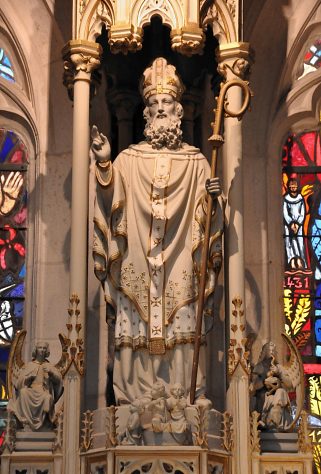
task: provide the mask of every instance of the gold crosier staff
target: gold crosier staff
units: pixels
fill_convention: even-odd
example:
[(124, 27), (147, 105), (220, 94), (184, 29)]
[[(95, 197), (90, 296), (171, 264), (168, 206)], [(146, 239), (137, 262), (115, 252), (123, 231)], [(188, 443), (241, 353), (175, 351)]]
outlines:
[[(216, 111), (214, 108), (215, 117), (215, 121), (211, 124), (213, 129), (213, 134), (209, 139), (213, 144), (211, 163), (211, 178), (216, 177), (216, 170), (218, 149), (224, 142), (223, 136), (220, 134), (223, 116), (241, 119), (249, 106), (251, 97), (251, 93), (248, 82), (238, 79), (233, 79), (221, 85), (220, 93), (218, 98)], [(201, 343), (201, 333), (207, 271), (211, 223), (213, 204), (212, 198), (208, 198), (207, 203), (207, 212), (204, 239), (201, 257), (200, 278), (197, 313), (196, 320), (195, 339), (193, 360), (191, 381), (190, 400), (191, 404), (194, 404), (195, 398), (197, 374), (199, 361), (199, 355)], [(230, 88), (235, 86), (240, 87), (243, 92), (243, 103), (239, 111), (235, 112), (228, 109), (227, 92)], [(217, 280), (218, 272), (215, 272), (215, 288)]]

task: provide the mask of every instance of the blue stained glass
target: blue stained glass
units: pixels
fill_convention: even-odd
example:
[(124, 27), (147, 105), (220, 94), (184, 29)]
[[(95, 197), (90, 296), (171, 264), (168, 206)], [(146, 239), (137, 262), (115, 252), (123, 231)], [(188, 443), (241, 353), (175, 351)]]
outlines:
[(5, 347), (1, 347), (0, 350), (0, 364), (6, 364), (7, 361), (9, 356), (10, 348)]
[(315, 322), (315, 334), (316, 340), (320, 345), (321, 343), (321, 319), (317, 319)]
[(321, 346), (319, 345), (316, 346), (316, 350), (315, 352), (317, 357), (321, 357)]
[(1, 288), (0, 292), (3, 291), (5, 291), (6, 287), (10, 285), (15, 284), (15, 282), (13, 276), (9, 273), (2, 279), (1, 284)]
[(14, 297), (20, 297), (24, 296), (24, 284), (22, 283), (20, 283), (7, 294), (7, 296)]
[(1, 76), (7, 80), (12, 81), (10, 82), (15, 82), (14, 77), (14, 73), (13, 71), (11, 62), (9, 58), (6, 54), (3, 48), (0, 48), (0, 76)]
[(24, 304), (24, 300), (15, 300), (14, 303), (14, 313), (15, 317), (21, 319), (23, 318)]
[(8, 68), (4, 68), (4, 67), (0, 65), (0, 76), (1, 76), (5, 79), (11, 82), (15, 82), (13, 78), (10, 73), (10, 69), (9, 71)]
[(321, 426), (321, 419), (320, 421), (317, 417), (310, 415), (309, 416), (309, 424), (313, 425), (314, 426)]
[(17, 141), (17, 139), (14, 140), (14, 136), (10, 135), (12, 134), (7, 133), (3, 144), (0, 150), (0, 161), (2, 162), (6, 161), (10, 153), (14, 147)]
[(26, 274), (26, 268), (25, 264), (24, 264), (21, 269), (19, 275), (20, 278), (24, 278)]

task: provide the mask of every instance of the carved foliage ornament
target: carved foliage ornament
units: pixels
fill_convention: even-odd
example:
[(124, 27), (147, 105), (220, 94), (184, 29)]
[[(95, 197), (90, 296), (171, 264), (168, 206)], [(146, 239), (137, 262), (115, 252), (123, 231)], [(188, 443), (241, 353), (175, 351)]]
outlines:
[(84, 361), (83, 340), (80, 336), (82, 325), (78, 322), (80, 311), (78, 307), (80, 301), (78, 295), (72, 294), (70, 298), (70, 306), (68, 310), (69, 320), (66, 326), (68, 331), (68, 335), (59, 334), (59, 338), (62, 346), (62, 356), (58, 364), (58, 365), (64, 377), (71, 366), (74, 365), (81, 376), (84, 372)]
[(227, 412), (223, 412), (222, 425), (222, 446), (226, 451), (230, 452), (232, 451), (234, 446), (233, 437), (233, 418), (231, 414)]
[(93, 412), (89, 410), (87, 410), (83, 415), (82, 424), (83, 426), (81, 430), (81, 451), (85, 452), (92, 448), (93, 442)]
[(133, 26), (129, 27), (119, 27), (115, 26), (110, 29), (109, 33), (109, 38), (108, 42), (112, 53), (116, 54), (121, 53), (126, 55), (129, 52), (136, 52), (142, 49), (142, 42), (143, 32), (142, 28)]
[(223, 62), (219, 63), (217, 70), (218, 70), (219, 74), (223, 76), (225, 78), (227, 78), (228, 71), (229, 71), (233, 74), (232, 75), (237, 77), (241, 79), (245, 79), (249, 76), (250, 72), (250, 62), (247, 60), (243, 58), (237, 58), (230, 66), (227, 62)]
[(63, 83), (67, 89), (69, 98), (73, 101), (73, 88), (75, 79), (80, 78), (90, 81), (91, 91), (91, 96), (95, 94), (96, 87), (100, 82), (100, 74), (97, 70), (100, 65), (100, 61), (98, 58), (98, 54), (88, 54), (80, 52), (70, 54), (68, 49), (63, 53), (64, 61), (64, 68)]
[(248, 375), (250, 373), (249, 358), (249, 352), (247, 348), (247, 339), (245, 335), (245, 321), (243, 308), (243, 302), (241, 298), (237, 297), (232, 300), (232, 302), (234, 309), (232, 312), (232, 316), (233, 316), (230, 327), (231, 331), (231, 335), (235, 335), (230, 340), (230, 346), (228, 352), (228, 372), (230, 376), (234, 373), (238, 365), (240, 364)]
[(250, 438), (251, 448), (252, 452), (256, 453), (260, 453), (261, 450), (260, 445), (260, 430), (259, 432), (258, 426), (260, 415), (258, 412), (254, 411), (251, 413), (250, 426), (250, 433), (251, 431)]
[(203, 49), (205, 42), (205, 36), (201, 29), (195, 28), (194, 32), (188, 28), (184, 28), (177, 30), (172, 30), (171, 35), (172, 45), (172, 49), (185, 55), (189, 57), (195, 54), (202, 54)]

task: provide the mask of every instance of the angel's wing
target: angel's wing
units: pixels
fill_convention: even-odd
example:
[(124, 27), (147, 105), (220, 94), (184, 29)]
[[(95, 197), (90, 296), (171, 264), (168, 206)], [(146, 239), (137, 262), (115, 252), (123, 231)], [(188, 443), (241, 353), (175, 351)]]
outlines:
[(68, 359), (68, 348), (70, 345), (70, 340), (64, 335), (60, 333), (59, 336), (60, 344), (61, 342), (62, 351), (60, 359), (55, 366), (60, 372), (63, 376), (64, 375), (66, 367), (66, 363)]
[(292, 384), (296, 391), (296, 403), (297, 405), (296, 414), (291, 424), (287, 429), (288, 432), (294, 427), (300, 415), (303, 408), (305, 395), (304, 386), (304, 371), (301, 357), (297, 348), (294, 342), (284, 333), (282, 333), (283, 339), (287, 345), (290, 353), (290, 358), (286, 367), (288, 374), (291, 379)]
[(19, 373), (21, 369), (25, 364), (22, 358), (22, 349), (27, 332), (24, 330), (22, 330), (17, 332), (13, 341), (11, 345), (8, 363), (7, 375), (7, 379), (8, 399), (12, 398), (14, 393), (14, 389), (17, 385)]

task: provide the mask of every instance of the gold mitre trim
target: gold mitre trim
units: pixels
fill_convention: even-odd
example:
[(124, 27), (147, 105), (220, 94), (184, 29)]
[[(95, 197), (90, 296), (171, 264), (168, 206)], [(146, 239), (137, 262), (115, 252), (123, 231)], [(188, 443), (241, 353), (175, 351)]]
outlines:
[(179, 102), (184, 91), (184, 87), (182, 81), (176, 73), (176, 69), (174, 66), (167, 63), (166, 59), (159, 57), (154, 60), (151, 66), (144, 71), (141, 86), (141, 92), (145, 101), (151, 96), (157, 94), (166, 93), (171, 95)]

